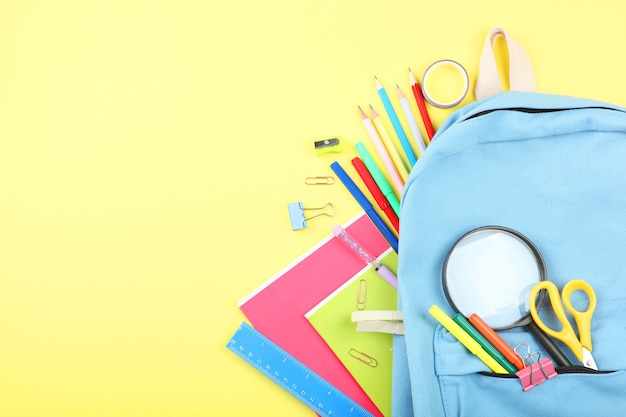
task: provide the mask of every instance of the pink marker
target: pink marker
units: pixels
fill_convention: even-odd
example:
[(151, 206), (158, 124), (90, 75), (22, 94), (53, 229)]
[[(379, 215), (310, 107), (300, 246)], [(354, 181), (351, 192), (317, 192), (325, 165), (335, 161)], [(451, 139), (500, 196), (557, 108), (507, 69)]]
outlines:
[(340, 226), (337, 225), (333, 227), (333, 234), (341, 241), (352, 250), (367, 264), (371, 265), (382, 279), (386, 281), (390, 285), (397, 290), (398, 286), (398, 281), (396, 275), (385, 266), (376, 260), (377, 259), (370, 254), (352, 237)]

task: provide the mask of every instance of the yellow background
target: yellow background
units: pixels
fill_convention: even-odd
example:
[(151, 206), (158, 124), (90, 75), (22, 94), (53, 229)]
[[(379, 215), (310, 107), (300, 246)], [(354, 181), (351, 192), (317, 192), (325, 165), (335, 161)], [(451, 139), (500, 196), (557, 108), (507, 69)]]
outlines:
[[(406, 67), (420, 76), (430, 63), (447, 57), (463, 63), (475, 81), (479, 51), (489, 28), (502, 24), (525, 46), (533, 61), (540, 91), (590, 97), (626, 106), (623, 6), (618, 0), (440, 1), (368, 1), (362, 0), (276, 1), (0, 0), (0, 417), (92, 416), (297, 416), (314, 414), (224, 348), (243, 316), (236, 306), (238, 300), (330, 233), (330, 227), (352, 218), (359, 209), (340, 184), (316, 187), (303, 185), (304, 176), (330, 175), (329, 164), (337, 158), (349, 168), (353, 142), (368, 141), (355, 107), (374, 104), (383, 115), (372, 78), (377, 75), (394, 99), (397, 82), (411, 99)], [(337, 209), (335, 217), (313, 220), (305, 230), (291, 231), (286, 204), (298, 201), (311, 208), (331, 201)], [(312, 141), (340, 135), (348, 146), (342, 154), (315, 157)], [(436, 128), (450, 111), (432, 111)]]

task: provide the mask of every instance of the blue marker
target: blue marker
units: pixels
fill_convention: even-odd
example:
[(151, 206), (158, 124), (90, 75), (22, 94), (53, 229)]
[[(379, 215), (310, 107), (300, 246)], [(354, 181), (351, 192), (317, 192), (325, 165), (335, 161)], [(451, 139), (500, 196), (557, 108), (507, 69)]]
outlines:
[(398, 137), (411, 167), (413, 167), (416, 162), (416, 158), (411, 147), (407, 137), (402, 127), (399, 119), (394, 109), (387, 93), (377, 78), (375, 78), (377, 91), (395, 131)]
[(398, 240), (390, 229), (376, 211), (371, 203), (349, 176), (339, 163), (335, 161), (330, 166), (334, 172), (375, 225), (393, 249), (398, 253)]

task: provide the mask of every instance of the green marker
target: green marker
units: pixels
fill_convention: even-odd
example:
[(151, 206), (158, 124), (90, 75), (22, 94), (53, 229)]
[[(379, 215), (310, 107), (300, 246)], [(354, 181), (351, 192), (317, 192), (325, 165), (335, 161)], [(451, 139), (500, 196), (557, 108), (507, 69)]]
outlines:
[(453, 318), (456, 323), (475, 340), (480, 344), (482, 348), (502, 366), (508, 373), (514, 374), (517, 372), (517, 368), (508, 361), (485, 337), (461, 314), (457, 313)]
[(358, 142), (355, 146), (357, 152), (376, 183), (387, 200), (395, 213), (399, 218), (400, 212), (400, 205), (399, 201), (395, 195), (392, 188), (378, 167), (365, 146), (362, 142)]

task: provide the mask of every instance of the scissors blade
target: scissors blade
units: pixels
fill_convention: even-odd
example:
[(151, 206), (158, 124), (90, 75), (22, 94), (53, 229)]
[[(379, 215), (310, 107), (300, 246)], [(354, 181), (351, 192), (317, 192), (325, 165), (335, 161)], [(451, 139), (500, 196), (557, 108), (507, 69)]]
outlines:
[(584, 366), (591, 369), (598, 370), (595, 360), (592, 355), (590, 351), (586, 348), (582, 347), (582, 360), (583, 366)]

